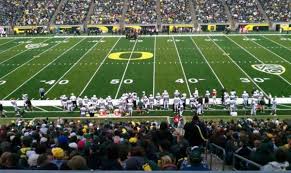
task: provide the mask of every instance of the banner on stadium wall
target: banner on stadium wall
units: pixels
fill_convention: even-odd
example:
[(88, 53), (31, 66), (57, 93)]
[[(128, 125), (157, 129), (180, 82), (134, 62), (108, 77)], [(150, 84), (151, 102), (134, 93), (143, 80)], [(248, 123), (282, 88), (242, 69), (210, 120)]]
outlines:
[(97, 28), (103, 32), (101, 33), (107, 33), (111, 31), (116, 31), (121, 27), (117, 26), (112, 26), (98, 25), (88, 25), (87, 27), (88, 29), (92, 29)]
[(19, 34), (21, 34), (33, 29), (37, 28), (33, 26), (15, 26), (13, 29), (14, 33)]
[(215, 25), (208, 25), (207, 27), (208, 31), (216, 31), (217, 30), (217, 26)]
[(141, 26), (133, 25), (127, 25), (129, 26), (125, 26), (125, 28), (131, 28), (137, 30), (141, 30), (143, 28)]
[(173, 28), (193, 28), (193, 25), (187, 24), (177, 24), (175, 25), (169, 25), (169, 30), (172, 31), (175, 29)]
[(248, 24), (244, 26), (244, 30), (245, 29), (248, 31), (253, 31), (255, 27), (269, 27), (269, 24), (265, 23), (266, 24)]
[(281, 28), (285, 31), (291, 31), (291, 24), (281, 24), (280, 27)]

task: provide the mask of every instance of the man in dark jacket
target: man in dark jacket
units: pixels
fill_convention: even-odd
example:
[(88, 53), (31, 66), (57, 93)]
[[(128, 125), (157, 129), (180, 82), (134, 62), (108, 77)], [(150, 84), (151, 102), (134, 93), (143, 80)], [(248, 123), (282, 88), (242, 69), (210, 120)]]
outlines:
[(190, 146), (202, 146), (207, 141), (206, 136), (206, 129), (205, 124), (199, 121), (199, 117), (196, 115), (194, 115), (192, 121), (187, 123), (186, 123), (184, 127), (185, 133), (184, 138), (189, 141)]

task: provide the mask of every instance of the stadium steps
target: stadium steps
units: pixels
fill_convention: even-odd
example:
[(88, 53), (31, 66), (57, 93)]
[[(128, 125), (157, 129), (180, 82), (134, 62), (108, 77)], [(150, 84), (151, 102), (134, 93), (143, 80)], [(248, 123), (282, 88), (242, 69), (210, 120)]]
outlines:
[(161, 4), (160, 0), (156, 0), (156, 6), (157, 20), (157, 25), (160, 26), (161, 26)]
[(129, 4), (128, 0), (124, 0), (124, 4), (123, 8), (122, 15), (120, 22), (120, 27), (123, 28), (124, 28), (125, 24), (125, 16), (127, 12), (129, 5)]
[(224, 7), (226, 14), (227, 14), (231, 29), (234, 30), (235, 28), (235, 23), (233, 19), (229, 8), (224, 0), (221, 1)]
[(197, 18), (196, 13), (194, 6), (195, 2), (194, 4), (193, 0), (189, 0), (189, 6), (191, 7), (189, 7), (191, 11), (192, 21), (195, 28), (199, 27), (198, 26)]
[(256, 2), (258, 9), (263, 16), (265, 21), (268, 23), (269, 23), (270, 27), (271, 25), (271, 23), (269, 19), (266, 14), (266, 13), (263, 8), (259, 0), (256, 0)]
[(89, 10), (86, 17), (84, 22), (84, 26), (85, 30), (87, 30), (87, 26), (89, 23), (91, 17), (93, 13), (95, 6), (95, 1), (93, 0), (90, 5)]
[(64, 5), (67, 1), (68, 0), (61, 0), (61, 1), (58, 6), (55, 12), (50, 21), (50, 25), (49, 23), (50, 26), (55, 24), (56, 17), (61, 10)]

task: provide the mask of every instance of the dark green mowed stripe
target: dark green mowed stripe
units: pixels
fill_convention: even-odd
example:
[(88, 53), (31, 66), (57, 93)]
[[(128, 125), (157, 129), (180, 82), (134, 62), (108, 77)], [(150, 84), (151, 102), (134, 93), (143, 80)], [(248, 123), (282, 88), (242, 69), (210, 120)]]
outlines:
[(184, 76), (182, 72), (181, 66), (179, 63), (177, 52), (174, 45), (172, 37), (158, 37), (157, 39), (156, 60), (156, 92), (160, 92), (161, 94), (166, 89), (169, 93), (171, 97), (172, 97), (175, 90), (178, 90), (183, 93), (189, 93), (187, 88), (186, 83), (177, 83), (176, 80), (181, 78), (184, 79)]
[[(124, 82), (122, 83), (120, 91), (118, 96), (120, 97), (123, 93), (134, 92), (136, 92), (141, 96), (142, 91), (145, 91), (147, 95), (152, 93), (153, 85), (153, 67), (154, 57), (150, 58), (152, 59), (140, 60), (131, 60), (128, 67), (126, 74), (124, 78)], [(138, 43), (135, 50), (136, 54), (132, 56), (132, 59), (141, 57), (141, 53), (137, 53), (140, 52), (149, 52), (153, 54), (154, 54), (154, 38), (140, 38), (143, 42)], [(132, 83), (129, 81), (132, 80)]]
[(192, 41), (190, 37), (180, 37), (176, 38), (184, 41), (176, 42), (176, 43), (181, 59), (187, 78), (190, 88), (190, 89), (193, 94), (195, 87), (199, 90), (201, 94), (204, 94), (206, 90), (211, 90), (215, 88), (217, 89), (221, 87), (218, 81), (207, 64), (202, 56)]
[[(92, 44), (94, 43), (88, 43), (88, 39), (85, 39), (79, 43), (78, 44), (75, 48), (69, 51), (62, 56), (43, 70), (33, 78), (16, 91), (11, 97), (18, 97), (24, 92), (26, 92), (31, 97), (38, 98), (38, 90), (41, 86), (47, 90), (53, 85), (46, 84), (40, 81), (44, 80), (47, 81), (54, 80), (58, 80), (71, 66), (74, 63), (84, 54), (86, 48)], [(72, 43), (70, 41), (70, 46), (66, 48), (68, 49), (75, 45), (79, 40), (80, 42), (80, 37), (79, 39), (75, 39)], [(63, 50), (57, 53), (60, 55), (64, 52)], [(54, 57), (55, 58), (58, 56)]]
[[(57, 49), (52, 49), (47, 52), (43, 54), (38, 58), (34, 60), (34, 63), (38, 65), (36, 65), (28, 64), (20, 68), (11, 74), (2, 79), (0, 79), (6, 81), (6, 83), (5, 84), (0, 86), (0, 95), (1, 97), (5, 97), (7, 95), (35, 74), (45, 66), (49, 63), (51, 62), (62, 53), (64, 49), (67, 49), (73, 45), (77, 42), (77, 39), (74, 40), (70, 38), (69, 43), (63, 43), (58, 46), (57, 45)], [(33, 96), (33, 92), (34, 93), (38, 91), (33, 90), (34, 86), (32, 85), (27, 89), (22, 89), (18, 92), (14, 93), (15, 94), (10, 97), (18, 97), (22, 93), (27, 93)]]
[(231, 60), (228, 56), (224, 55), (224, 52), (219, 49), (214, 43), (208, 40), (211, 37), (194, 37), (194, 39), (204, 54), (207, 60), (223, 84), (226, 89), (229, 90), (235, 89), (238, 93), (240, 93), (245, 90), (250, 90), (254, 87), (252, 83), (242, 83), (240, 78), (247, 78), (247, 77)]
[[(245, 42), (244, 37), (232, 37), (233, 40), (250, 52), (249, 56), (253, 58), (253, 61), (258, 63), (261, 64), (261, 62), (259, 62), (259, 60), (266, 64), (278, 64), (283, 65), (286, 69), (285, 73), (281, 75), (284, 78), (289, 81), (290, 84), (291, 80), (291, 69), (290, 71), (291, 65), (286, 63), (287, 62), (281, 62), (282, 60), (268, 51), (252, 42), (253, 41), (246, 41)], [(289, 84), (282, 79), (281, 78), (281, 82), (275, 83), (277, 85), (274, 85), (283, 89), (281, 91), (282, 95), (290, 95), (291, 93), (291, 87)], [(285, 83), (289, 85), (283, 85), (283, 83)], [(251, 56), (251, 54), (255, 56), (256, 57)], [(277, 78), (279, 78), (278, 75)], [(250, 38), (252, 37), (247, 37)]]
[[(99, 97), (106, 97), (110, 95), (110, 96), (114, 97), (116, 93), (119, 83), (115, 84), (111, 84), (112, 79), (121, 80), (127, 61), (123, 61), (113, 60), (107, 58), (103, 65), (101, 67), (99, 71), (94, 77), (92, 81), (88, 86), (83, 95), (85, 96), (89, 96), (96, 95)], [(113, 50), (112, 53), (123, 52), (129, 52), (133, 49), (134, 43), (135, 42), (130, 42), (126, 39), (125, 38), (121, 38), (120, 40)]]
[(76, 94), (74, 95), (79, 95), (80, 93), (86, 85), (89, 80), (99, 66), (110, 50), (113, 45), (115, 44), (118, 39), (119, 38), (105, 38), (102, 40), (106, 42), (101, 42), (96, 45), (94, 49), (93, 49), (74, 67), (67, 75), (63, 77), (63, 80), (67, 80), (70, 82), (66, 85), (56, 85), (53, 89), (49, 94), (48, 97), (55, 98), (53, 97), (58, 97), (62, 94), (64, 94), (68, 95), (72, 93)]

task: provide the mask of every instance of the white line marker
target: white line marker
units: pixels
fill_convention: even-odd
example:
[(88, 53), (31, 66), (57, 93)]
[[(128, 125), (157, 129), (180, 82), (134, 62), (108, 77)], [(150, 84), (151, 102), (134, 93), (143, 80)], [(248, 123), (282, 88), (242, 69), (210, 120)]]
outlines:
[(125, 68), (124, 72), (122, 76), (122, 78), (119, 84), (119, 86), (116, 93), (115, 98), (116, 99), (117, 98), (122, 84), (124, 80), (125, 75), (127, 71), (130, 61), (136, 46), (137, 42), (137, 40), (136, 40), (133, 47), (129, 58)]
[(280, 46), (291, 51), (291, 49), (273, 40), (263, 35), (262, 37)]
[[(100, 63), (98, 67), (94, 73), (91, 77), (89, 81), (88, 81), (86, 85), (79, 95), (80, 96), (84, 93), (87, 88), (92, 81), (95, 76), (99, 71), (101, 67), (104, 63), (108, 57), (111, 53), (118, 43), (120, 41), (121, 37), (119, 37), (119, 38), (116, 42), (112, 47), (108, 53), (104, 58), (101, 63)], [(97, 62), (96, 65), (98, 64)]]
[(15, 89), (9, 94), (5, 97), (4, 96), (4, 100), (8, 98), (10, 96), (15, 92), (29, 81), (39, 74), (40, 73), (45, 69), (52, 64), (61, 57), (65, 54), (71, 50), (84, 40), (86, 39), (84, 38), (83, 38), (74, 45), (65, 51), (52, 61), (45, 66), (40, 70), (28, 79)]
[(154, 46), (154, 56), (153, 71), (153, 91), (152, 95), (155, 96), (155, 87), (156, 73), (156, 46), (157, 38), (155, 35)]
[(212, 72), (213, 73), (220, 84), (223, 89), (224, 87), (224, 86), (221, 81), (218, 77), (217, 75), (207, 60), (205, 56), (194, 40), (192, 37), (190, 37), (192, 41), (198, 50), (200, 54), (201, 54), (205, 61), (208, 65)]
[[(79, 58), (77, 62), (75, 62), (75, 64), (68, 69), (56, 82), (52, 85), (53, 86), (49, 88), (45, 94), (46, 95), (62, 80), (78, 63), (85, 57), (86, 57), (86, 55), (92, 51), (100, 42), (99, 40), (98, 42), (93, 45), (90, 49)], [(104, 38), (99, 39), (101, 40)]]
[(189, 94), (190, 97), (192, 93), (191, 92), (187, 77), (185, 73), (184, 68), (182, 64), (180, 55), (177, 47), (176, 42), (174, 38), (175, 37), (172, 37), (175, 48), (178, 56), (182, 71), (182, 73), (183, 73), (186, 84)]

